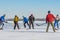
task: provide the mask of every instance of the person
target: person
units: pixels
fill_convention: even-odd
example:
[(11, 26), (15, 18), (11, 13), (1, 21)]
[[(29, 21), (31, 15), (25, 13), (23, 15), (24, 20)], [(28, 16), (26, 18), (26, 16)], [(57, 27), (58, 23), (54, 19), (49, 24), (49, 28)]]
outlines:
[(3, 30), (4, 22), (7, 23), (7, 22), (5, 18), (6, 15), (4, 13), (4, 15), (0, 17), (0, 27), (2, 24), (2, 28), (0, 28), (1, 29)]
[[(55, 29), (59, 29), (59, 24), (58, 26), (59, 19), (59, 15), (57, 13), (56, 18), (54, 23), (54, 27)], [(57, 28), (56, 27), (57, 25)]]
[(29, 27), (30, 30), (30, 25), (28, 23), (28, 18), (27, 18), (23, 16), (24, 28), (26, 28), (26, 23)]
[(16, 29), (16, 25), (18, 29), (20, 29), (18, 24), (19, 18), (17, 15), (15, 15), (14, 20), (14, 31)]
[(34, 24), (35, 18), (32, 13), (29, 17), (29, 22), (30, 28), (31, 30), (31, 26), (32, 24), (32, 29), (34, 29)]
[(52, 14), (50, 13), (52, 12), (48, 11), (48, 16), (47, 14), (46, 19), (47, 27), (46, 32), (48, 32), (49, 25), (51, 24), (52, 27), (54, 32), (55, 32), (54, 25), (53, 21), (55, 20), (55, 16)]

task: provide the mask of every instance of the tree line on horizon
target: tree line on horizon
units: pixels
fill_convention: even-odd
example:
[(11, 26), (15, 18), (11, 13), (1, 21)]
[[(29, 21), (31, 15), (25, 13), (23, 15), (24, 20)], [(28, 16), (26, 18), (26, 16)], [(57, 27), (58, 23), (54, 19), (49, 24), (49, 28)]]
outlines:
[[(47, 19), (43, 18), (36, 18), (35, 21), (45, 21)], [(6, 21), (13, 21), (15, 19), (12, 18), (10, 19), (6, 19)], [(22, 21), (24, 19), (19, 19), (19, 21)]]

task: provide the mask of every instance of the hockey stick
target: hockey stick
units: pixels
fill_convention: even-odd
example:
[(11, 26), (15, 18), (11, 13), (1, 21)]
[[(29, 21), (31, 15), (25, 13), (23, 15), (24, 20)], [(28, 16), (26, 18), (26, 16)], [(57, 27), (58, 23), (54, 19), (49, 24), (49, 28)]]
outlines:
[(43, 23), (41, 24), (36, 24), (37, 26), (41, 26), (47, 23)]

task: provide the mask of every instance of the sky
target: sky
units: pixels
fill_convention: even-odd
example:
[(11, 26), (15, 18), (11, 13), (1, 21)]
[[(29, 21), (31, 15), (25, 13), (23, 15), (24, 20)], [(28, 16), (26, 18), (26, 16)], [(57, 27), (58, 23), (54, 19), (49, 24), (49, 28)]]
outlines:
[(36, 17), (34, 18), (45, 18), (45, 17), (47, 14), (48, 10), (50, 10), (52, 14), (53, 13), (55, 15), (59, 14), (60, 16), (60, 0), (0, 0), (0, 16), (3, 16), (1, 15), (6, 14), (6, 18), (14, 18), (15, 14), (16, 15), (20, 18), (22, 18), (22, 16), (29, 17), (30, 14), (32, 14)]

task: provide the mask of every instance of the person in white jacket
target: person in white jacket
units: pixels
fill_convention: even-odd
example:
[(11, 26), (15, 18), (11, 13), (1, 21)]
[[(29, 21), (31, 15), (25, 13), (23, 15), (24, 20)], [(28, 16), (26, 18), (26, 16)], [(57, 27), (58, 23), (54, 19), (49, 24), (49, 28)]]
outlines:
[(59, 19), (59, 15), (57, 14), (55, 19), (54, 26), (55, 29), (59, 29), (59, 23), (58, 25)]

